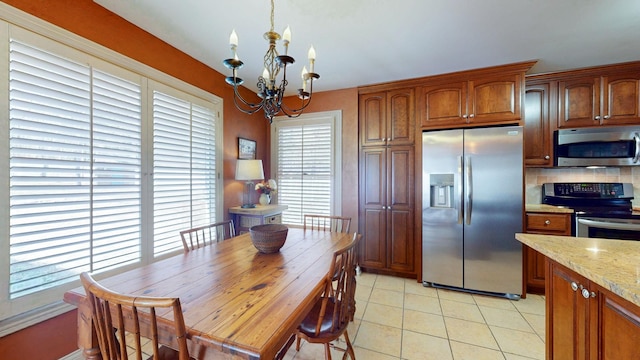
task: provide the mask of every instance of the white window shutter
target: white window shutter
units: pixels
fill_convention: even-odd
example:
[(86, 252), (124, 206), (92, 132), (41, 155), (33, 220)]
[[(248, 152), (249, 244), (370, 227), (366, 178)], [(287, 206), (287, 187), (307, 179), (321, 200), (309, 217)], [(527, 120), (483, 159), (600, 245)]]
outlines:
[(93, 262), (92, 271), (104, 271), (136, 262), (141, 260), (141, 93), (139, 85), (98, 70), (93, 70), (93, 169), (92, 208)]
[(213, 110), (194, 104), (185, 93), (180, 98), (155, 90), (153, 95), (154, 149), (153, 174), (154, 220), (154, 255), (158, 256), (182, 248), (179, 231), (214, 222), (216, 218), (215, 139), (215, 118)]
[(9, 97), (10, 102), (10, 295), (12, 299), (76, 280), (80, 272), (104, 270), (138, 261), (140, 257), (140, 202), (140, 97), (139, 86), (100, 72), (92, 73), (90, 67), (39, 49), (13, 39), (10, 43)]
[(334, 147), (333, 130), (332, 123), (321, 123), (280, 125), (277, 131), (277, 160), (278, 202), (287, 205), (288, 209), (283, 212), (283, 222), (289, 224), (302, 225), (304, 214), (331, 215), (334, 159), (333, 152)]

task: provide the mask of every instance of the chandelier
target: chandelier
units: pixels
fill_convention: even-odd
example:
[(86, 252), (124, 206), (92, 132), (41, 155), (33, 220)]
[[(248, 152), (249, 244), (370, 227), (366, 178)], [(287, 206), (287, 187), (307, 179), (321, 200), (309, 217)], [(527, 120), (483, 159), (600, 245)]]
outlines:
[[(301, 101), (299, 108), (290, 108), (283, 103), (285, 89), (288, 84), (286, 75), (288, 65), (294, 64), (294, 58), (288, 55), (288, 47), (291, 40), (291, 32), (289, 26), (283, 31), (284, 55), (280, 55), (276, 49), (276, 41), (281, 39), (281, 35), (274, 31), (274, 0), (271, 0), (271, 29), (263, 35), (269, 43), (269, 47), (264, 57), (264, 69), (262, 75), (258, 77), (257, 85), (258, 89), (257, 94), (259, 101), (254, 103), (247, 101), (240, 95), (238, 88), (245, 81), (237, 76), (238, 71), (243, 65), (237, 54), (238, 38), (234, 29), (231, 34), (229, 40), (232, 53), (232, 58), (224, 60), (223, 64), (232, 71), (232, 76), (225, 78), (226, 82), (234, 88), (234, 103), (239, 110), (247, 114), (253, 114), (263, 109), (265, 118), (272, 122), (274, 116), (281, 112), (289, 117), (298, 117), (310, 103), (313, 90), (313, 80), (320, 78), (319, 74), (314, 73), (315, 51), (312, 45), (308, 52), (309, 64), (309, 70), (304, 66), (301, 74), (302, 80), (302, 88), (298, 90), (298, 97)], [(277, 77), (282, 69), (282, 78), (278, 84)], [(307, 92), (307, 82), (310, 86)]]

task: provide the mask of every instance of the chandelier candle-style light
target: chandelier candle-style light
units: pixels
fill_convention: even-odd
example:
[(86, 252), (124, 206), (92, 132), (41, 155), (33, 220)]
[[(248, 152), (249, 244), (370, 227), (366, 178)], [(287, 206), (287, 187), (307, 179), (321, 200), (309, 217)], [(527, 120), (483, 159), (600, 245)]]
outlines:
[[(302, 72), (302, 88), (298, 90), (298, 97), (301, 101), (300, 108), (290, 108), (283, 104), (285, 89), (288, 84), (286, 76), (287, 66), (294, 63), (294, 58), (288, 55), (288, 47), (291, 40), (291, 32), (288, 26), (283, 33), (284, 55), (280, 55), (276, 49), (276, 41), (281, 39), (281, 35), (274, 31), (274, 0), (271, 0), (271, 29), (263, 35), (269, 43), (269, 48), (264, 57), (264, 69), (262, 75), (258, 77), (258, 90), (257, 94), (260, 99), (257, 103), (248, 102), (240, 95), (238, 88), (244, 81), (236, 75), (244, 63), (237, 56), (238, 37), (234, 29), (230, 36), (230, 45), (232, 53), (232, 58), (224, 60), (223, 64), (232, 71), (232, 76), (226, 78), (226, 82), (234, 87), (234, 103), (239, 110), (248, 114), (253, 114), (263, 108), (265, 118), (272, 122), (274, 116), (281, 112), (290, 117), (298, 117), (310, 103), (313, 89), (313, 80), (320, 78), (319, 74), (314, 73), (314, 64), (316, 56), (315, 50), (312, 45), (308, 52), (309, 64), (309, 70), (304, 66)], [(278, 85), (277, 77), (282, 68), (283, 75)], [(309, 82), (309, 87), (307, 92), (307, 82)]]

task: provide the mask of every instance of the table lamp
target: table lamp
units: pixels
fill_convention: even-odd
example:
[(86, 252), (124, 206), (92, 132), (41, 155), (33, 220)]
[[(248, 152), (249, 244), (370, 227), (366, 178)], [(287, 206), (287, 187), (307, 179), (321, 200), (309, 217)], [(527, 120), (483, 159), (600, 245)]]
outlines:
[(236, 163), (236, 167), (235, 180), (246, 180), (243, 198), (243, 203), (242, 208), (254, 208), (256, 204), (252, 204), (250, 192), (254, 189), (254, 180), (260, 180), (264, 179), (262, 160), (245, 160), (239, 159)]

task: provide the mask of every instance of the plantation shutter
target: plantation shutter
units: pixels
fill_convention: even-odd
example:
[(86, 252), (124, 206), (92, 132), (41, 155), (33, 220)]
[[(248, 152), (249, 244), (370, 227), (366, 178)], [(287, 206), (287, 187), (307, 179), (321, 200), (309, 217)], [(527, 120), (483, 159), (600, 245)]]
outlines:
[(9, 71), (10, 225), (10, 298), (14, 299), (76, 280), (81, 271), (100, 271), (140, 260), (140, 178), (140, 96), (139, 85), (99, 71), (93, 74), (90, 66), (45, 51), (11, 38)]
[(141, 260), (141, 93), (138, 85), (98, 70), (93, 71), (93, 194), (92, 215), (93, 225), (92, 229), (93, 239), (93, 271), (105, 271)]
[(154, 231), (154, 255), (158, 256), (182, 248), (179, 231), (215, 222), (216, 167), (215, 158), (215, 116), (213, 111), (205, 106), (196, 105), (184, 94), (181, 98), (158, 91), (153, 92), (153, 116), (154, 128), (153, 135), (154, 159), (153, 163)]
[(302, 225), (304, 214), (331, 215), (332, 203), (334, 158), (333, 153), (334, 144), (332, 124), (327, 122), (306, 124), (302, 123), (287, 125), (279, 125), (277, 129), (277, 156), (278, 202), (287, 205), (288, 209), (283, 212), (283, 223)]

